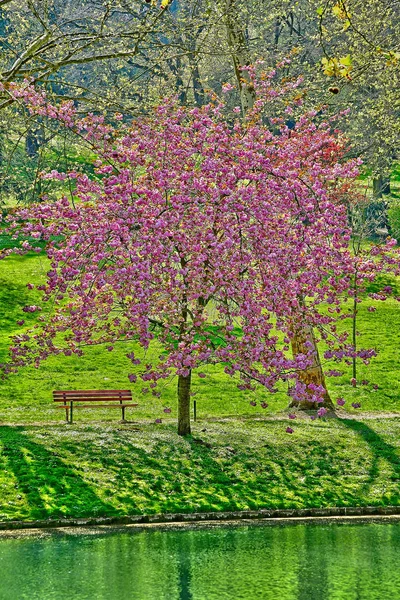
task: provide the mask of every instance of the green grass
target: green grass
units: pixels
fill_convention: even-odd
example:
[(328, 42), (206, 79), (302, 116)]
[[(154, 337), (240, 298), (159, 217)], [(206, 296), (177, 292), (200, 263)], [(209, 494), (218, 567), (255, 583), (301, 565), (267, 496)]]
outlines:
[[(387, 301), (373, 315), (366, 310), (367, 301), (360, 311), (360, 346), (380, 348), (379, 356), (368, 366), (360, 366), (359, 379), (369, 379), (370, 385), (352, 388), (350, 367), (346, 367), (343, 377), (328, 379), (332, 397), (344, 396), (347, 402), (340, 419), (312, 422), (309, 418), (290, 422), (295, 431), (291, 436), (284, 431), (289, 423), (286, 415), (287, 399), (285, 388), (273, 396), (262, 390), (255, 393), (256, 400), (265, 399), (270, 403), (267, 410), (249, 405), (252, 394), (239, 391), (234, 380), (224, 375), (221, 367), (205, 367), (207, 379), (194, 378), (199, 420), (193, 427), (193, 436), (183, 440), (176, 435), (176, 405), (174, 380), (164, 387), (161, 400), (139, 393), (126, 377), (133, 370), (125, 355), (133, 346), (120, 343), (112, 353), (101, 347), (90, 347), (84, 357), (53, 357), (36, 369), (27, 367), (0, 383), (0, 520), (119, 515), (142, 513), (238, 510), (246, 509), (399, 504), (400, 358), (398, 347), (400, 324), (400, 305), (394, 301)], [(37, 292), (28, 290), (25, 283), (42, 281), (49, 266), (43, 255), (12, 256), (0, 262), (0, 362), (6, 358), (10, 335), (22, 332), (36, 317), (22, 312), (23, 305), (39, 302)], [(74, 426), (65, 425), (63, 411), (55, 409), (51, 397), (52, 389), (78, 389), (131, 388), (140, 405), (127, 415), (131, 422), (121, 426), (116, 410), (76, 410)], [(361, 401), (364, 417), (367, 410), (372, 418), (360, 420), (360, 412), (350, 407), (353, 400)], [(381, 419), (381, 410), (399, 414), (389, 419)], [(172, 413), (164, 416), (162, 407), (171, 405)], [(154, 344), (148, 355), (149, 360), (159, 350)], [(25, 317), (26, 324), (20, 328), (15, 322)], [(163, 417), (162, 425), (153, 424), (156, 417)]]
[(54, 517), (81, 517), (170, 512), (191, 512), (304, 507), (399, 505), (400, 461), (399, 445), (400, 419), (360, 421), (331, 419), (325, 422), (299, 421), (292, 436), (286, 435), (283, 421), (236, 420), (196, 423), (193, 437), (178, 438), (173, 423), (164, 426), (146, 425), (136, 429), (129, 425), (109, 426), (99, 425), (0, 427), (0, 519), (42, 519)]
[[(140, 355), (140, 350), (134, 343), (115, 343), (115, 351), (109, 352), (102, 346), (88, 348), (84, 357), (52, 357), (42, 364), (39, 369), (27, 367), (0, 383), (0, 422), (15, 423), (44, 422), (60, 422), (63, 417), (62, 411), (54, 409), (51, 399), (53, 389), (98, 389), (131, 388), (140, 405), (135, 412), (135, 418), (152, 420), (163, 415), (162, 408), (169, 405), (172, 409), (172, 417), (176, 417), (176, 381), (172, 380), (161, 387), (162, 399), (156, 399), (149, 394), (141, 395), (141, 383), (130, 385), (127, 375), (134, 370), (125, 354), (133, 349)], [(362, 410), (400, 412), (400, 354), (398, 350), (398, 333), (400, 329), (400, 304), (389, 299), (386, 303), (374, 303), (379, 307), (374, 314), (367, 312), (368, 300), (361, 305), (359, 318), (360, 346), (377, 348), (380, 354), (367, 366), (360, 363), (358, 379), (370, 381), (369, 385), (352, 388), (350, 384), (351, 373), (350, 366), (342, 365), (338, 368), (344, 372), (342, 377), (328, 379), (328, 385), (334, 400), (338, 397), (346, 398), (346, 409), (351, 413), (357, 412), (350, 407), (353, 401), (362, 402)], [(23, 313), (21, 308), (27, 304), (40, 303), (39, 292), (27, 290), (26, 283), (42, 281), (48, 268), (47, 260), (43, 255), (11, 256), (0, 263), (0, 362), (6, 360), (11, 335), (20, 333), (35, 322), (35, 315)], [(199, 414), (204, 417), (241, 415), (245, 416), (270, 415), (287, 407), (286, 387), (282, 384), (280, 393), (272, 395), (261, 389), (254, 393), (245, 393), (237, 390), (237, 381), (224, 375), (222, 367), (206, 366), (203, 370), (208, 376), (203, 380), (194, 375), (193, 386)], [(116, 420), (115, 411), (101, 411), (89, 410), (76, 413), (77, 420), (81, 422), (95, 419)], [(155, 343), (147, 354), (148, 361), (161, 350)], [(265, 410), (260, 407), (260, 400), (266, 400), (270, 406)], [(323, 368), (336, 368), (335, 364), (327, 361)], [(25, 326), (19, 327), (15, 322), (25, 318)], [(257, 406), (253, 407), (248, 403), (254, 397), (257, 401)], [(346, 320), (343, 326), (350, 327), (352, 321)], [(378, 390), (373, 390), (373, 384), (379, 385)]]

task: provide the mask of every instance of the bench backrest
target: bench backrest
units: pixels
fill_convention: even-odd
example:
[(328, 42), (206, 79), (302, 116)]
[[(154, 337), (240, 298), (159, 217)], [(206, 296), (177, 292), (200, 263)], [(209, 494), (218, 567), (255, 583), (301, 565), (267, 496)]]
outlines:
[(132, 399), (132, 394), (131, 390), (57, 390), (53, 392), (53, 400), (56, 402), (83, 401), (87, 402), (94, 401), (115, 401)]

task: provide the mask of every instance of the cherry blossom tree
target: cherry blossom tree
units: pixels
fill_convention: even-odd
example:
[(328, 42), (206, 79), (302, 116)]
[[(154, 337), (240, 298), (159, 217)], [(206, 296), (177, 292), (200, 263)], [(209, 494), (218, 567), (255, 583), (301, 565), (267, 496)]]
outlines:
[[(313, 345), (305, 339), (302, 351), (290, 356), (290, 344), (299, 325), (305, 324), (327, 340), (330, 354), (339, 360), (355, 351), (346, 342), (347, 334), (336, 334), (336, 324), (353, 281), (354, 261), (349, 246), (350, 234), (346, 203), (351, 197), (351, 182), (357, 173), (357, 161), (343, 161), (345, 142), (331, 123), (316, 119), (316, 111), (297, 116), (295, 128), (288, 128), (284, 118), (266, 119), (274, 102), (286, 104), (286, 114), (300, 109), (290, 101), (300, 82), (290, 82), (278, 90), (273, 85), (274, 72), (257, 77), (250, 71), (258, 98), (245, 118), (234, 121), (218, 98), (200, 108), (183, 108), (171, 99), (156, 107), (153, 113), (126, 126), (119, 114), (113, 127), (97, 115), (79, 119), (71, 103), (54, 106), (29, 86), (12, 88), (12, 93), (38, 115), (59, 120), (85, 138), (97, 154), (94, 178), (77, 172), (44, 174), (73, 188), (73, 194), (54, 200), (47, 198), (12, 215), (10, 227), (18, 235), (44, 241), (51, 264), (42, 298), (52, 307), (31, 331), (13, 340), (11, 364), (5, 370), (17, 369), (28, 363), (38, 364), (52, 354), (82, 354), (84, 345), (103, 344), (111, 350), (115, 342), (135, 340), (145, 349), (156, 340), (164, 350), (154, 362), (143, 365), (133, 351), (126, 354), (134, 365), (140, 365), (144, 388), (159, 397), (159, 381), (177, 375), (178, 434), (190, 434), (190, 399), (192, 374), (203, 377), (202, 365), (221, 362), (227, 375), (238, 377), (241, 390), (261, 385), (273, 392), (281, 379), (291, 382), (292, 403), (324, 408), (324, 388), (299, 378), (299, 373), (314, 365)], [(34, 243), (24, 240), (19, 253), (34, 248)], [(368, 361), (374, 351), (358, 350), (360, 357)], [(133, 384), (138, 376), (126, 373)], [(41, 307), (33, 306), (25, 309), (35, 312)]]

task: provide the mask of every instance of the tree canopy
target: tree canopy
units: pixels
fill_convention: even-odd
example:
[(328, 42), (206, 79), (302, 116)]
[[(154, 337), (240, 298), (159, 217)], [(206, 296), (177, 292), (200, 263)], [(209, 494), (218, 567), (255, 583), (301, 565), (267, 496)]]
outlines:
[[(31, 87), (11, 87), (14, 98), (22, 99), (33, 113), (62, 122), (83, 136), (97, 153), (95, 178), (78, 172), (60, 173), (55, 171), (43, 177), (72, 185), (72, 195), (52, 200), (48, 198), (10, 217), (20, 236), (18, 220), (23, 220), (22, 232), (31, 238), (45, 240), (51, 265), (43, 296), (53, 307), (32, 332), (14, 340), (12, 368), (31, 362), (37, 364), (51, 354), (81, 353), (85, 345), (105, 343), (111, 352), (113, 344), (136, 338), (145, 350), (154, 339), (163, 348), (156, 363), (142, 364), (141, 380), (158, 396), (157, 381), (178, 374), (179, 433), (189, 433), (190, 374), (206, 363), (223, 362), (227, 375), (240, 375), (240, 386), (246, 389), (260, 383), (273, 392), (279, 380), (291, 381), (294, 400), (317, 404), (323, 401), (324, 387), (304, 384), (298, 374), (313, 363), (313, 346), (306, 342), (301, 353), (290, 356), (290, 342), (299, 327), (315, 327), (326, 340), (329, 354), (338, 360), (356, 355), (367, 361), (376, 352), (355, 349), (344, 334), (336, 333), (336, 324), (345, 310), (346, 294), (351, 296), (355, 261), (349, 247), (348, 205), (357, 197), (349, 182), (357, 175), (357, 162), (342, 159), (347, 145), (339, 133), (333, 133), (331, 120), (317, 119), (316, 111), (301, 113), (297, 93), (298, 81), (276, 88), (273, 83), (275, 72), (258, 76), (251, 67), (248, 71), (258, 98), (244, 120), (232, 121), (224, 103), (217, 99), (201, 108), (186, 108), (168, 100), (158, 106), (152, 114), (125, 126), (120, 115), (115, 117), (120, 126), (112, 127), (101, 116), (89, 115), (81, 120), (71, 102), (55, 107)], [(373, 277), (385, 264), (397, 264), (390, 257), (392, 242), (376, 253), (379, 259), (389, 253), (387, 263), (357, 257), (360, 281)], [(295, 128), (288, 127), (283, 117), (265, 120), (273, 103), (285, 100), (287, 114), (297, 113)], [(23, 241), (22, 252), (35, 247), (33, 242)], [(27, 306), (26, 311), (37, 312), (41, 307)], [(136, 365), (139, 358), (132, 353), (127, 354)]]

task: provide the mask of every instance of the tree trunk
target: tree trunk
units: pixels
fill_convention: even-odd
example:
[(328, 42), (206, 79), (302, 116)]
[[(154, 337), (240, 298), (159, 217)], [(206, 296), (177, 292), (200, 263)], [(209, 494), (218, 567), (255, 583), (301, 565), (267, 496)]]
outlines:
[(191, 431), (190, 420), (190, 401), (191, 379), (191, 370), (187, 376), (179, 375), (178, 378), (178, 435), (190, 435)]
[(382, 175), (379, 175), (373, 178), (373, 198), (366, 208), (365, 213), (370, 229), (373, 235), (378, 237), (387, 235), (389, 231), (389, 225), (387, 213), (387, 203), (383, 196), (390, 194), (390, 178)]
[(39, 138), (36, 131), (29, 130), (26, 135), (25, 145), (26, 149), (26, 153), (28, 157), (33, 158), (37, 158), (40, 146)]
[(391, 193), (390, 184), (390, 178), (382, 176), (383, 175), (379, 175), (373, 179), (373, 195), (374, 199), (380, 199), (383, 195), (387, 195)]
[(234, 0), (224, 0), (223, 4), (228, 44), (231, 54), (240, 95), (243, 115), (254, 106), (255, 96), (255, 91), (247, 71), (241, 70), (250, 64), (250, 58), (247, 41), (244, 32), (244, 23), (242, 23)]
[[(318, 403), (318, 407), (323, 407), (334, 410), (334, 406), (327, 389), (324, 374), (322, 368), (318, 349), (313, 330), (310, 325), (304, 325), (301, 329), (297, 329), (291, 340), (292, 353), (294, 358), (300, 354), (306, 354), (310, 351), (306, 343), (311, 342), (313, 349), (313, 361), (309, 368), (299, 373), (299, 381), (305, 385), (312, 384), (322, 386), (325, 390), (323, 403)], [(302, 401), (292, 400), (289, 407), (296, 407), (303, 410), (316, 409), (316, 404), (305, 399)]]
[(175, 77), (175, 88), (178, 95), (179, 102), (183, 105), (185, 105), (187, 101), (187, 94), (185, 86), (182, 75), (183, 71), (182, 59), (178, 56), (175, 60), (173, 59), (168, 59), (167, 63), (171, 71)]
[[(281, 34), (281, 21), (279, 17), (278, 16), (275, 20), (274, 31), (274, 51), (276, 52), (278, 47), (279, 39), (279, 38)], [(292, 31), (290, 31), (290, 35), (292, 35)]]
[(0, 130), (0, 166), (2, 166), (4, 161), (4, 132), (2, 128)]
[(194, 97), (197, 106), (203, 106), (205, 99), (205, 92), (201, 81), (199, 69), (197, 62), (193, 61), (192, 64), (192, 77)]

